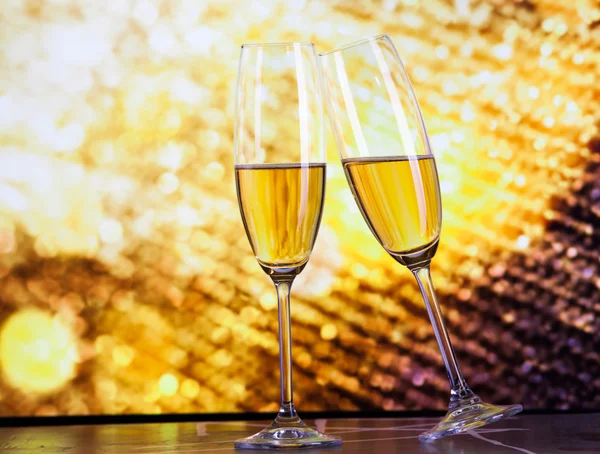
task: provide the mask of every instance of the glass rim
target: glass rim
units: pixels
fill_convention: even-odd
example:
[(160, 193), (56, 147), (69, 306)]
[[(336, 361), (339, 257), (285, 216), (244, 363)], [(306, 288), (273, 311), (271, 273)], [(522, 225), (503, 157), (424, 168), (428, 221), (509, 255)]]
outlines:
[(389, 34), (380, 34), (370, 37), (361, 39), (353, 42), (333, 49), (325, 52), (320, 53), (319, 56), (325, 56), (334, 53), (342, 51), (355, 47), (365, 44), (369, 42), (378, 40), (382, 39), (386, 39), (390, 40)]
[(272, 43), (245, 43), (241, 45), (242, 49), (250, 47), (277, 47), (294, 45), (307, 46), (314, 48), (314, 43), (310, 42), (274, 42)]

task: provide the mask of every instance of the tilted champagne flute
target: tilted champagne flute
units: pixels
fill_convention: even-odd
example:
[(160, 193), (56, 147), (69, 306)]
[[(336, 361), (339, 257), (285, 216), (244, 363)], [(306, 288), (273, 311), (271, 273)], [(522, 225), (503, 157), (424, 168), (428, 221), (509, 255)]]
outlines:
[(235, 114), (235, 174), (238, 200), (245, 229), (253, 251), (259, 264), (274, 282), (278, 296), (281, 404), (278, 415), (272, 424), (253, 436), (235, 442), (235, 447), (249, 449), (316, 447), (338, 446), (342, 443), (340, 437), (330, 437), (308, 427), (299, 418), (293, 402), (290, 303), (290, 291), (294, 279), (307, 264), (317, 235), (322, 213), (326, 179), (321, 78), (316, 51), (312, 43), (280, 43), (276, 44), (243, 44), (240, 57)]
[(448, 414), (437, 426), (420, 436), (421, 441), (428, 441), (473, 429), (515, 414), (522, 410), (521, 405), (499, 406), (486, 403), (470, 390), (463, 377), (445, 325), (430, 274), (430, 263), (437, 249), (441, 231), (442, 211), (437, 170), (419, 107), (410, 82), (392, 41), (387, 35), (378, 35), (320, 55), (327, 94), (330, 118), (348, 182), (362, 214), (374, 235), (391, 256), (412, 271), (419, 285), (450, 381), (451, 394)]

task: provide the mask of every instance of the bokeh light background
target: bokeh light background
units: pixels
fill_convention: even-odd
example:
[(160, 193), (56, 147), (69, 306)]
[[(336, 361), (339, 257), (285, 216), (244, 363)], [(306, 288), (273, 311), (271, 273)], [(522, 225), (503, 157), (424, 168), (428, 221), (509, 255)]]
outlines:
[[(0, 15), (0, 416), (26, 415), (273, 411), (279, 408), (276, 299), (270, 282), (253, 259), (238, 213), (232, 173), (233, 100), (239, 47), (243, 42), (313, 40), (321, 51), (381, 32), (389, 33), (406, 63), (418, 95), (438, 161), (444, 205), (443, 234), (433, 273), (456, 349), (469, 384), (487, 401), (523, 403), (527, 408), (600, 408), (600, 218), (600, 145), (597, 126), (600, 115), (600, 5), (594, 1), (395, 0), (371, 1), (3, 0)], [(293, 288), (294, 372), (297, 402), (301, 410), (443, 409), (447, 404), (448, 383), (417, 287), (410, 273), (387, 256), (369, 232), (352, 199), (333, 143), (330, 139), (326, 210), (312, 261)]]

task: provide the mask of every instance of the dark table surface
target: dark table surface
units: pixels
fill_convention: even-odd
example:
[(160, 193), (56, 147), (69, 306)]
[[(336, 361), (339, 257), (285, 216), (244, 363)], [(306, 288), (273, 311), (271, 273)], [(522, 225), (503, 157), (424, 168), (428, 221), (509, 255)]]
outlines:
[[(335, 449), (323, 450), (313, 449), (304, 451), (312, 453), (324, 452), (363, 453), (400, 453), (404, 454), (421, 453), (458, 453), (462, 454), (479, 453), (493, 454), (498, 453), (600, 453), (600, 413), (587, 414), (519, 415), (463, 435), (451, 437), (426, 444), (419, 443), (417, 435), (433, 425), (437, 418), (333, 419), (319, 419), (306, 422), (322, 431), (342, 436), (344, 446)], [(126, 453), (133, 454), (254, 452), (233, 450), (233, 441), (251, 434), (263, 428), (268, 422), (254, 421), (233, 421), (225, 422), (135, 424), (38, 427), (0, 428), (0, 453)]]

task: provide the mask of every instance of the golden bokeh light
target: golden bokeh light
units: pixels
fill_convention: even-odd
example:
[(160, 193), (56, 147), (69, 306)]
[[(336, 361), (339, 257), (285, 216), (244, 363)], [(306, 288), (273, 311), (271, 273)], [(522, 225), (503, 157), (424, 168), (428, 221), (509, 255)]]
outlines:
[(6, 320), (0, 329), (0, 366), (4, 379), (13, 386), (28, 391), (38, 393), (46, 393), (55, 391), (66, 385), (75, 376), (75, 365), (79, 358), (72, 334), (67, 326), (61, 322), (60, 318), (54, 317), (48, 313), (36, 310), (27, 309), (15, 313)]
[(189, 399), (193, 399), (197, 397), (200, 391), (200, 386), (197, 381), (189, 379), (185, 379), (181, 386), (181, 394), (185, 397)]
[(167, 396), (172, 396), (176, 394), (179, 388), (179, 381), (177, 377), (172, 374), (168, 373), (161, 376), (158, 382), (159, 391), (162, 395)]

